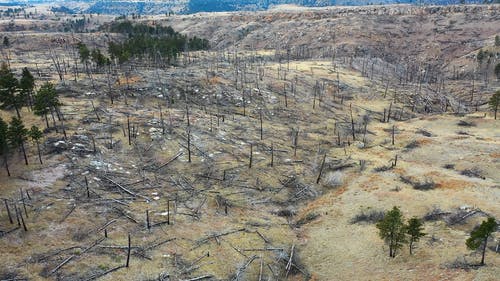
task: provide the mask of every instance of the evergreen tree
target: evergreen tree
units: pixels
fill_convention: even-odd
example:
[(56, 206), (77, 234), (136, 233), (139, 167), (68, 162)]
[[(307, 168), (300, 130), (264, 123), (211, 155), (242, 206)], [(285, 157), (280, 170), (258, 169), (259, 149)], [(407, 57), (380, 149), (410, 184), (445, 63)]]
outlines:
[(86, 63), (87, 63), (90, 57), (90, 51), (86, 45), (86, 44), (80, 42), (79, 44), (78, 42), (78, 48), (81, 61), (81, 62)]
[(3, 156), (4, 163), (8, 176), (10, 176), (10, 173), (8, 163), (8, 155), (9, 151), (8, 140), (8, 125), (1, 117), (0, 120), (0, 155)]
[(498, 35), (496, 35), (495, 38), (495, 46), (500, 47), (500, 36)]
[(37, 126), (33, 125), (30, 130), (29, 133), (30, 138), (34, 141), (37, 147), (37, 150), (40, 164), (43, 164), (40, 148), (40, 140), (43, 136), (43, 134), (39, 129)]
[(40, 87), (34, 98), (34, 104), (33, 108), (35, 115), (40, 116), (44, 116), (46, 122), (47, 128), (50, 128), (48, 120), (47, 115), (57, 109), (60, 105), (59, 99), (53, 84), (48, 82)]
[(100, 68), (106, 65), (109, 65), (110, 63), (110, 62), (109, 58), (105, 57), (101, 52), (99, 49), (93, 49), (91, 54), (92, 60), (98, 68)]
[(392, 210), (387, 212), (384, 218), (375, 225), (379, 230), (379, 235), (385, 242), (389, 247), (389, 256), (393, 258), (396, 256), (396, 251), (401, 248), (405, 240), (405, 236), (406, 232), (403, 215), (398, 207), (394, 206)]
[(412, 254), (413, 246), (414, 243), (419, 241), (420, 238), (426, 235), (426, 234), (422, 232), (423, 230), (423, 224), (422, 220), (415, 217), (410, 219), (409, 219), (408, 223), (406, 227), (406, 233), (407, 233), (409, 237), (408, 241), (409, 243), (409, 247), (410, 255)]
[(482, 63), (484, 59), (487, 54), (481, 49), (480, 49), (476, 57), (478, 62), (480, 63), (478, 64), (482, 64)]
[(16, 111), (18, 117), (20, 118), (20, 110), (25, 103), (25, 98), (19, 91), (19, 83), (17, 79), (12, 72), (5, 63), (2, 63), (0, 70), (0, 107), (3, 109), (8, 109), (13, 107)]
[(90, 72), (88, 65), (90, 57), (90, 51), (86, 45), (85, 43), (79, 42), (77, 46), (78, 46), (78, 50), (81, 62), (84, 63), (86, 72), (89, 76), (89, 70)]
[(3, 44), (5, 47), (9, 47), (10, 45), (10, 41), (8, 37), (6, 36), (4, 36), (3, 40)]
[(33, 76), (29, 70), (25, 67), (22, 72), (22, 76), (19, 82), (19, 87), (24, 100), (27, 101), (29, 106), (32, 107), (33, 99), (32, 95), (35, 85), (35, 80)]
[(21, 147), (25, 161), (25, 164), (28, 165), (28, 161), (26, 152), (25, 147), (25, 142), (28, 134), (28, 130), (25, 127), (21, 119), (17, 117), (13, 117), (9, 125), (7, 133), (9, 143), (14, 149)]
[(498, 108), (500, 104), (500, 90), (497, 90), (495, 94), (494, 93), (488, 102), (488, 103), (490, 107), (494, 112), (494, 118), (496, 121), (497, 117), (497, 114)]
[(485, 254), (487, 245), (487, 241), (491, 234), (497, 230), (498, 225), (494, 218), (490, 217), (485, 221), (483, 221), (479, 227), (471, 232), (470, 237), (466, 241), (466, 247), (472, 250), (475, 250), (482, 246), (482, 254), (481, 265), (484, 265)]

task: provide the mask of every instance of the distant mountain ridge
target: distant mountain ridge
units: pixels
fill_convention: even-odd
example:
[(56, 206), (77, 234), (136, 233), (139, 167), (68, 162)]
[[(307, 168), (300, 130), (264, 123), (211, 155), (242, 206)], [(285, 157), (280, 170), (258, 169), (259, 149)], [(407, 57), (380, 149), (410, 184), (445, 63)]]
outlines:
[[(273, 6), (280, 5), (289, 4), (307, 7), (343, 6), (352, 6), (382, 4), (430, 4), (439, 5), (458, 4), (464, 1), (457, 0), (428, 0), (424, 1), (414, 0), (189, 0), (187, 12), (189, 13), (227, 11), (252, 10), (265, 10)], [(473, 0), (466, 3), (480, 3), (482, 2)]]
[[(162, 0), (61, 0), (57, 1), (47, 0), (5, 0), (0, 3), (7, 3), (11, 5), (14, 3), (25, 4), (52, 3), (56, 6), (63, 6), (72, 9), (76, 12), (108, 14), (124, 15), (131, 14), (161, 14), (172, 13), (189, 14), (201, 12), (247, 11), (254, 11), (265, 10), (278, 5), (294, 5), (308, 7), (343, 6), (375, 5), (388, 4), (442, 5), (463, 4), (500, 3), (500, 0)], [(82, 8), (81, 3), (86, 3), (85, 8)]]

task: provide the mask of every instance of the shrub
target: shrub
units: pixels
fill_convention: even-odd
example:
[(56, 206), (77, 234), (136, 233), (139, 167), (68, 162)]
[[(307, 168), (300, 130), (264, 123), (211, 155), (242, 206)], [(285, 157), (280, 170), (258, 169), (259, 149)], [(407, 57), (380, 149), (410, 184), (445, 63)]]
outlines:
[(406, 151), (407, 150), (410, 150), (416, 148), (420, 147), (419, 146), (419, 145), (418, 141), (414, 140), (412, 141), (405, 146)]
[(414, 189), (419, 190), (429, 190), (434, 189), (436, 184), (435, 183), (432, 179), (428, 178), (422, 181), (414, 180), (412, 178), (403, 176), (400, 176), (401, 181), (404, 183), (411, 185)]
[(393, 169), (393, 166), (391, 165), (385, 165), (387, 166), (382, 166), (374, 168), (374, 171), (377, 172), (382, 172), (387, 171)]
[(442, 218), (442, 217), (450, 214), (450, 212), (446, 212), (442, 210), (438, 207), (435, 207), (435, 208), (426, 214), (423, 218), (424, 221), (436, 221)]
[(454, 169), (455, 165), (453, 164), (445, 164), (443, 167), (446, 169), (450, 169), (450, 170)]
[(312, 212), (310, 213), (309, 213), (298, 220), (296, 221), (295, 226), (297, 227), (301, 227), (301, 226), (306, 224), (318, 218), (320, 215), (316, 213)]
[(416, 133), (421, 134), (424, 136), (428, 137), (432, 137), (433, 136), (432, 133), (429, 132), (423, 129), (420, 129), (416, 131)]
[(326, 176), (324, 180), (325, 185), (329, 186), (330, 187), (337, 187), (342, 185), (343, 183), (343, 177), (344, 177), (343, 173), (339, 171), (334, 171), (336, 172), (329, 172)]
[(427, 178), (422, 182), (416, 182), (412, 185), (414, 189), (419, 190), (430, 190), (435, 188), (435, 182), (431, 179)]
[(361, 210), (361, 212), (351, 219), (351, 224), (355, 224), (364, 222), (373, 224), (378, 222), (382, 220), (385, 216), (385, 212), (384, 211), (372, 209), (370, 210), (366, 209), (368, 210)]
[(461, 120), (456, 124), (459, 126), (468, 127), (472, 127), (477, 125), (475, 123), (462, 120)]
[(482, 171), (480, 170), (476, 167), (468, 169), (466, 169), (461, 171), (460, 174), (465, 176), (479, 178), (484, 179), (486, 178), (482, 175)]

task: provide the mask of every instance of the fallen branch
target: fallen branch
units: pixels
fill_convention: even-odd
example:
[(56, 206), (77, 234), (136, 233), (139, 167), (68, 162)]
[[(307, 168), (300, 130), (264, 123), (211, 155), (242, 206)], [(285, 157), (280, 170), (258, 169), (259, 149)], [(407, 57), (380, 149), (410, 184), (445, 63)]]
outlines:
[(140, 197), (148, 201), (149, 203), (151, 200), (149, 198), (139, 194), (133, 192), (126, 188), (122, 185), (105, 176), (102, 178), (106, 180), (117, 187), (128, 194), (136, 197)]
[(72, 212), (76, 209), (77, 205), (75, 204), (73, 204), (72, 208), (69, 210), (59, 222), (60, 223), (64, 222), (65, 219), (70, 216)]
[(82, 255), (105, 240), (105, 238), (101, 238), (78, 254), (73, 255), (67, 258), (61, 263), (52, 270), (49, 275), (51, 275), (55, 273), (62, 267), (66, 264), (68, 263), (74, 258)]
[(182, 154), (183, 156), (183, 152), (179, 152), (179, 153), (169, 160), (164, 164), (163, 164), (154, 170), (156, 170), (156, 171), (168, 165), (172, 162), (179, 158)]
[(294, 253), (295, 244), (292, 245), (290, 256), (287, 264), (287, 265), (285, 269), (287, 270), (285, 276), (285, 278), (287, 278), (290, 270), (292, 266), (292, 261)]
[(233, 278), (230, 280), (235, 281), (240, 280), (240, 276), (243, 274), (246, 269), (250, 264), (250, 263), (254, 261), (257, 257), (256, 255), (255, 255), (251, 257), (242, 267), (238, 268), (238, 270), (234, 278)]
[(97, 275), (95, 275), (85, 280), (86, 281), (94, 280), (106, 275), (113, 272), (125, 267), (125, 265), (121, 265), (121, 266), (116, 267), (102, 273)]
[(195, 281), (205, 279), (211, 278), (214, 276), (210, 275), (206, 275), (202, 276), (196, 277), (195, 278), (180, 280), (183, 281)]
[(241, 228), (239, 229), (232, 230), (222, 233), (209, 235), (209, 236), (196, 242), (197, 246), (198, 246), (205, 243), (211, 239), (213, 239), (217, 237), (225, 236), (231, 234), (243, 231), (246, 231), (246, 228)]

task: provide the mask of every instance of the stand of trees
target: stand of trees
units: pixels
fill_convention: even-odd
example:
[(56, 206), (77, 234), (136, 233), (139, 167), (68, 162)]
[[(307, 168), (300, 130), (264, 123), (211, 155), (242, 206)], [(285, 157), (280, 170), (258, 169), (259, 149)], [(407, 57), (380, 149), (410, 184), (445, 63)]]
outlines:
[(421, 220), (415, 217), (410, 219), (406, 225), (403, 215), (398, 207), (393, 207), (393, 209), (387, 212), (382, 220), (379, 221), (376, 226), (379, 230), (379, 235), (389, 247), (389, 256), (393, 258), (396, 256), (396, 252), (403, 247), (404, 243), (408, 243), (410, 254), (413, 254), (413, 249), (414, 243), (418, 242), (420, 238), (426, 235), (423, 231), (423, 224)]
[(35, 80), (33, 76), (27, 68), (23, 69), (20, 79), (17, 79), (15, 75), (7, 64), (3, 63), (0, 68), (0, 108), (6, 110), (15, 110), (15, 115), (9, 123), (0, 118), (0, 156), (3, 161), (3, 165), (10, 177), (9, 162), (9, 158), (16, 150), (20, 150), (23, 155), (25, 164), (29, 165), (26, 149), (27, 141), (30, 140), (36, 145), (40, 164), (43, 163), (40, 150), (40, 144), (43, 134), (38, 127), (33, 125), (30, 129), (26, 128), (22, 119), (21, 113), (23, 107), (29, 107), (35, 115), (44, 117), (48, 128), (50, 128), (47, 115), (51, 114), (54, 121), (54, 126), (56, 126), (54, 114), (58, 115), (60, 103), (58, 95), (53, 84), (49, 83), (43, 84), (35, 94)]
[(114, 33), (128, 34), (128, 39), (123, 42), (109, 42), (108, 51), (112, 59), (116, 58), (121, 64), (133, 58), (143, 59), (148, 58), (155, 60), (160, 56), (160, 59), (168, 64), (175, 60), (180, 52), (185, 51), (190, 51), (205, 50), (209, 48), (209, 44), (208, 40), (196, 37), (188, 37), (177, 32), (170, 27), (156, 26), (151, 26), (143, 24), (134, 24), (128, 21), (114, 22), (108, 27), (108, 31)]
[[(398, 207), (394, 206), (392, 210), (386, 212), (383, 219), (382, 219), (375, 225), (379, 230), (379, 235), (389, 247), (389, 256), (393, 258), (396, 256), (397, 251), (401, 249), (404, 244), (408, 244), (410, 256), (413, 252), (414, 243), (418, 242), (420, 238), (426, 235), (423, 231), (423, 222), (421, 219), (414, 217), (405, 222), (404, 216)], [(490, 217), (484, 221), (477, 227), (471, 231), (470, 236), (465, 243), (468, 249), (472, 250), (476, 250), (480, 249), (482, 256), (480, 265), (484, 265), (485, 256), (488, 240), (497, 230), (498, 224), (493, 217)]]

